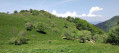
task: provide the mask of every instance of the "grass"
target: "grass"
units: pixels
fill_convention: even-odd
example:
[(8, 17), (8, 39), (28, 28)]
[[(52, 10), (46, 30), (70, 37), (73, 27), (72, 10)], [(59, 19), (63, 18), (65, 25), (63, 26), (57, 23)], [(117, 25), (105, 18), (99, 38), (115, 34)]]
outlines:
[(28, 44), (17, 46), (12, 45), (6, 46), (4, 46), (8, 48), (1, 47), (3, 48), (0, 50), (0, 52), (4, 53), (2, 52), (8, 53), (6, 52), (11, 53), (71, 53), (69, 52), (74, 53), (118, 53), (119, 47), (118, 46), (114, 46), (109, 44), (104, 44), (98, 43), (94, 44), (86, 43), (73, 43), (69, 42), (69, 43), (54, 42), (50, 44), (48, 43), (41, 43), (37, 44), (39, 43), (34, 44), (26, 45)]
[[(96, 44), (88, 43), (80, 43), (76, 41), (66, 40), (62, 39), (61, 35), (67, 30), (71, 30), (64, 27), (64, 25), (65, 21), (63, 19), (55, 18), (49, 18), (46, 16), (40, 16), (24, 15), (26, 16), (19, 14), (0, 14), (0, 53), (118, 53), (119, 47), (118, 45), (114, 45), (101, 43), (94, 43)], [(18, 35), (19, 31), (24, 30), (25, 28), (24, 26), (25, 22), (24, 22), (26, 18), (30, 18), (30, 21), (35, 22), (39, 21), (48, 24), (49, 29), (45, 30), (46, 32), (46, 34), (42, 34), (35, 31), (34, 29), (30, 31), (27, 31), (26, 37), (29, 39), (28, 44), (19, 45), (15, 45), (11, 44), (8, 43), (10, 39)], [(51, 30), (54, 28), (53, 26), (52, 28), (52, 22), (55, 22), (56, 25), (55, 28), (57, 28), (60, 33), (57, 33)], [(78, 31), (75, 27), (73, 23), (67, 22), (67, 25), (74, 30)], [(14, 30), (15, 28), (14, 33), (16, 35), (11, 34), (13, 28)], [(51, 43), (48, 42), (50, 41)]]

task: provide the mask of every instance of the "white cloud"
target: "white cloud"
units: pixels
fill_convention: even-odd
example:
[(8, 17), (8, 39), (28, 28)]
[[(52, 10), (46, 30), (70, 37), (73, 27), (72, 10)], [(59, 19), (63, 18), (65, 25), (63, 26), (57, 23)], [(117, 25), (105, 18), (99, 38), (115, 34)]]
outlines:
[(87, 14), (83, 15), (85, 14), (79, 15), (79, 17), (102, 17), (102, 15), (97, 15), (92, 12), (94, 12), (98, 11), (103, 10), (103, 8), (97, 7), (92, 7), (89, 12), (89, 14), (85, 15)]
[(53, 10), (52, 13), (53, 14), (59, 17), (65, 17), (69, 16), (73, 17), (77, 17), (77, 13), (75, 12), (71, 12), (67, 11), (66, 13), (60, 14), (57, 13), (56, 10)]
[(103, 8), (97, 7), (92, 7), (89, 12), (88, 14), (84, 14), (86, 13), (79, 15), (74, 11), (74, 12), (67, 11), (66, 13), (60, 14), (55, 11), (57, 10), (53, 10), (52, 13), (53, 14), (60, 17), (65, 17), (69, 16), (74, 17), (102, 17), (102, 15), (97, 15), (92, 12), (94, 12), (98, 11), (103, 10)]
[(89, 12), (89, 14), (92, 14), (93, 12), (103, 10), (103, 8), (97, 7), (92, 7)]

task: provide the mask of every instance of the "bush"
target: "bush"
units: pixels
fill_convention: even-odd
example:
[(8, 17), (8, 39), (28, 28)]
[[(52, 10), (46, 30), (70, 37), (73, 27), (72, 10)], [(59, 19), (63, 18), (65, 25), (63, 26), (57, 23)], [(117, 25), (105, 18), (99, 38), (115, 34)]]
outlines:
[(27, 43), (28, 39), (26, 38), (25, 37), (25, 33), (26, 35), (25, 31), (20, 31), (20, 32), (17, 37), (12, 38), (9, 43), (10, 44), (20, 45), (23, 44), (27, 44), (28, 42)]
[(15, 9), (14, 14), (19, 12), (16, 10)]
[(33, 9), (30, 9), (29, 12), (32, 13), (33, 11)]
[(28, 30), (32, 30), (33, 26), (32, 23), (28, 22), (25, 24), (26, 29)]
[(39, 22), (37, 24), (36, 22), (35, 28), (36, 28), (38, 32), (45, 34), (46, 34), (45, 30), (47, 29), (47, 25), (45, 23)]
[(65, 19), (70, 22), (74, 22), (74, 18), (69, 16)]
[(103, 42), (106, 43), (108, 36), (109, 35), (105, 33), (103, 36)]
[(98, 34), (94, 34), (96, 35), (92, 36), (92, 40), (94, 40), (96, 42), (98, 40), (100, 35)]
[(39, 13), (39, 11), (37, 10), (33, 10), (32, 15), (38, 15)]
[(65, 20), (64, 27), (67, 28), (69, 27), (66, 25), (68, 25), (66, 21)]
[(91, 39), (91, 32), (86, 30), (82, 30), (78, 32), (78, 36), (80, 37), (78, 37), (81, 41), (82, 39), (82, 43), (85, 43), (87, 39), (89, 42)]
[(73, 40), (74, 36), (74, 34), (70, 31), (65, 31), (63, 35), (62, 36), (63, 39), (72, 40)]

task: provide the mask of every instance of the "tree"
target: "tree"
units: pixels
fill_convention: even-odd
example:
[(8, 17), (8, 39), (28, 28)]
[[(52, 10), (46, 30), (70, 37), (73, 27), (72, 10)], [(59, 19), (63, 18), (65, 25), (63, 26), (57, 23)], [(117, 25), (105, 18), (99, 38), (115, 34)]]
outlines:
[(69, 30), (65, 31), (62, 35), (63, 40), (64, 39), (71, 40), (75, 37), (72, 37), (75, 35)]
[(74, 18), (69, 16), (66, 18), (67, 21), (72, 22), (74, 21)]
[(116, 24), (109, 32), (109, 35), (107, 41), (107, 42), (114, 43), (118, 44), (119, 42), (119, 22), (117, 22), (117, 26)]
[(15, 9), (14, 14), (19, 12), (16, 10)]
[(79, 18), (75, 18), (74, 21), (75, 24), (77, 29), (80, 30), (86, 30), (90, 31), (93, 35), (98, 34), (103, 34), (105, 32), (103, 31), (92, 24), (89, 23), (85, 20), (83, 20)]
[(31, 13), (33, 13), (33, 10), (31, 9), (28, 11)]
[(47, 25), (45, 23), (39, 22), (37, 24), (36, 22), (35, 28), (36, 28), (38, 32), (45, 34), (46, 34), (45, 30), (47, 29)]
[(91, 38), (91, 32), (86, 30), (82, 30), (78, 32), (79, 38), (81, 41), (82, 39), (82, 43), (85, 43), (87, 39), (89, 42)]
[(33, 10), (32, 16), (33, 15), (38, 15), (39, 13), (39, 11), (37, 10)]
[(64, 25), (65, 26), (63, 27), (68, 28), (68, 24), (65, 20)]
[(27, 10), (21, 10), (20, 13), (26, 12), (30, 12)]

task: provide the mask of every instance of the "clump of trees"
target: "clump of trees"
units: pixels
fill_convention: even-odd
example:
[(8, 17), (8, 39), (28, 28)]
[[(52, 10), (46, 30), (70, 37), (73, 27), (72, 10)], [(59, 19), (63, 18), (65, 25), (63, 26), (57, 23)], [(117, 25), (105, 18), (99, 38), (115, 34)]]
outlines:
[(114, 44), (119, 44), (119, 22), (117, 22), (117, 24), (109, 31), (109, 35), (107, 41), (108, 42)]
[(38, 32), (45, 34), (46, 34), (45, 30), (49, 27), (46, 26), (48, 25), (42, 22), (37, 22), (31, 21), (31, 20), (27, 18), (25, 21), (25, 26), (27, 31), (34, 29), (35, 30)]
[(99, 29), (95, 26), (89, 23), (85, 20), (79, 18), (75, 18), (68, 16), (66, 19), (67, 21), (75, 23), (76, 28), (79, 30), (86, 30), (90, 31), (93, 35), (98, 34), (104, 34), (104, 31), (100, 30), (102, 29)]
[(20, 12), (19, 12), (16, 10), (15, 9), (14, 14), (18, 13), (18, 14), (27, 15), (32, 15), (36, 16), (37, 15), (42, 16), (46, 16), (50, 18), (55, 18), (56, 16), (44, 10), (38, 10), (34, 9), (30, 9), (28, 10), (20, 10)]

